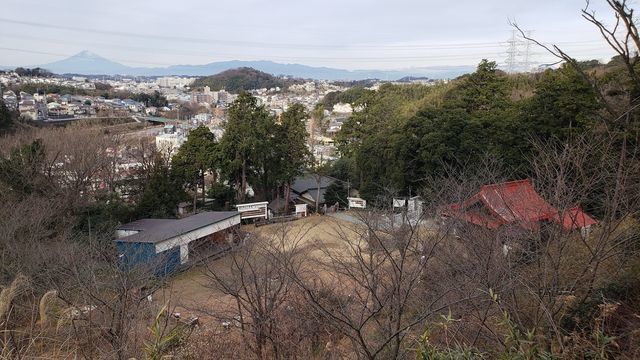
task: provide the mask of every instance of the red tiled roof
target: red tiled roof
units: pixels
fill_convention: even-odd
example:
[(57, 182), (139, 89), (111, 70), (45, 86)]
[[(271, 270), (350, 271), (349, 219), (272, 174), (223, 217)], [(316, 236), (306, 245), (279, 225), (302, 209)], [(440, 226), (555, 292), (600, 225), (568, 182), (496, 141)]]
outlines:
[[(530, 179), (526, 179), (495, 184), (484, 185), (478, 193), (460, 204), (451, 204), (445, 207), (445, 215), (460, 218), (471, 223), (493, 229), (505, 224), (513, 223), (529, 230), (538, 229), (540, 221), (551, 221), (562, 224), (564, 231), (576, 229), (595, 224), (595, 220), (585, 213), (578, 207), (566, 210), (561, 216), (558, 210), (545, 201), (535, 190)], [(483, 209), (473, 209), (473, 205), (481, 205)]]
[[(577, 206), (570, 209), (565, 210), (562, 216), (562, 226), (565, 231), (579, 229), (596, 224), (597, 221), (584, 212), (579, 206)], [(558, 221), (561, 217), (559, 215), (556, 220)]]
[(537, 194), (530, 180), (522, 180), (507, 182), (498, 184), (484, 185), (476, 196), (480, 198), (490, 211), (491, 210), (503, 223), (516, 222), (536, 222), (545, 219), (549, 219), (555, 215), (556, 210)]

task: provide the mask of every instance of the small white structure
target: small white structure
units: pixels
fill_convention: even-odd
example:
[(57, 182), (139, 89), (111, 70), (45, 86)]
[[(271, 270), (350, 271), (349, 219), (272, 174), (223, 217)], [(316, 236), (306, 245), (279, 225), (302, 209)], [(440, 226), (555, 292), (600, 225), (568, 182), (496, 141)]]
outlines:
[(342, 113), (349, 114), (353, 112), (353, 108), (352, 108), (351, 104), (347, 103), (339, 103), (334, 105), (332, 111), (335, 113)]
[(408, 212), (416, 213), (417, 214), (421, 214), (423, 210), (423, 206), (424, 202), (422, 198), (419, 196), (415, 196), (408, 199), (407, 204), (407, 208)]
[(157, 135), (155, 139), (156, 145), (157, 150), (164, 155), (169, 157), (177, 152), (180, 147), (186, 140), (186, 138), (180, 134), (176, 133), (162, 133), (164, 134)]
[(401, 208), (406, 206), (406, 199), (404, 198), (394, 198), (393, 201), (393, 208)]
[(351, 210), (351, 208), (356, 208), (365, 209), (366, 207), (366, 200), (356, 197), (347, 197), (348, 202), (348, 206)]
[(295, 213), (297, 217), (305, 217), (308, 215), (307, 210), (307, 204), (296, 204), (296, 211)]
[(240, 214), (242, 219), (261, 218), (268, 219), (268, 202), (264, 201), (265, 202), (260, 202), (241, 204), (236, 205), (237, 210)]

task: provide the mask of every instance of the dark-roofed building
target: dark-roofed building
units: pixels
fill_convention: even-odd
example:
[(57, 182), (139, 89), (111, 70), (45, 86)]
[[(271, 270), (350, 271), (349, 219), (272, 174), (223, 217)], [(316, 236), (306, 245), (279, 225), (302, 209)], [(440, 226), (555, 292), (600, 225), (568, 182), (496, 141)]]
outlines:
[(318, 191), (318, 180), (316, 176), (311, 174), (306, 175), (296, 178), (291, 187), (292, 192), (296, 195), (295, 201), (305, 203), (313, 207), (316, 205), (316, 198), (319, 197), (318, 203), (321, 205), (325, 203), (325, 196), (327, 188), (332, 184), (338, 180), (332, 177), (326, 176), (320, 176), (320, 191)]
[(225, 211), (223, 212), (204, 212), (181, 219), (143, 219), (119, 226), (116, 230), (116, 244), (120, 255), (121, 263), (127, 268), (133, 268), (140, 265), (150, 266), (155, 274), (159, 276), (164, 276), (174, 271), (179, 267), (188, 263), (194, 259), (201, 258), (228, 245), (233, 239), (233, 232), (240, 224), (240, 214), (235, 211)]

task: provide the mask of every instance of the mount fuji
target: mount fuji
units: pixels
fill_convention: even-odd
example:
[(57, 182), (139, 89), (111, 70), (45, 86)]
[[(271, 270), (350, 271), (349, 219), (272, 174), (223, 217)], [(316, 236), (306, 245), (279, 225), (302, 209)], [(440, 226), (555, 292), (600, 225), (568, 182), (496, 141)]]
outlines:
[(130, 67), (85, 50), (65, 59), (37, 66), (58, 74), (109, 75), (154, 76), (180, 75), (187, 76), (203, 76), (216, 74), (226, 70), (242, 67), (250, 67), (274, 75), (283, 75), (302, 78), (329, 80), (359, 80), (368, 79), (395, 80), (405, 77), (427, 77), (433, 79), (453, 78), (475, 70), (475, 66), (436, 66), (413, 68), (402, 70), (348, 70), (324, 67), (316, 67), (298, 64), (286, 64), (263, 60), (259, 61), (243, 61), (239, 60), (216, 62), (200, 65), (174, 65), (166, 67)]

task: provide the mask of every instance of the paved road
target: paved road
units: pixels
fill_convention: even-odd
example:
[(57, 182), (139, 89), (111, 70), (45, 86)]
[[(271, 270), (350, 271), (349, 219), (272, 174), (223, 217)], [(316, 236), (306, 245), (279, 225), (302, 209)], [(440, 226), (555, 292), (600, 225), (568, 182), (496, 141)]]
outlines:
[[(348, 212), (340, 212), (327, 214), (327, 215), (356, 224), (362, 225), (364, 223), (360, 218), (357, 213), (346, 211)], [(379, 219), (379, 225), (386, 227), (390, 226), (393, 224), (399, 224), (403, 223), (404, 214), (398, 213), (400, 214), (394, 214), (393, 217), (389, 216), (384, 216)], [(425, 226), (429, 228), (433, 229), (437, 227), (435, 220), (430, 218), (419, 218), (416, 216), (409, 216), (409, 222), (414, 225), (419, 221), (421, 225)]]
[(330, 213), (326, 215), (330, 216), (335, 217), (335, 218), (346, 221), (351, 222), (355, 224), (360, 224), (358, 225), (364, 224), (357, 216), (352, 213), (348, 212), (337, 212), (335, 213)]

